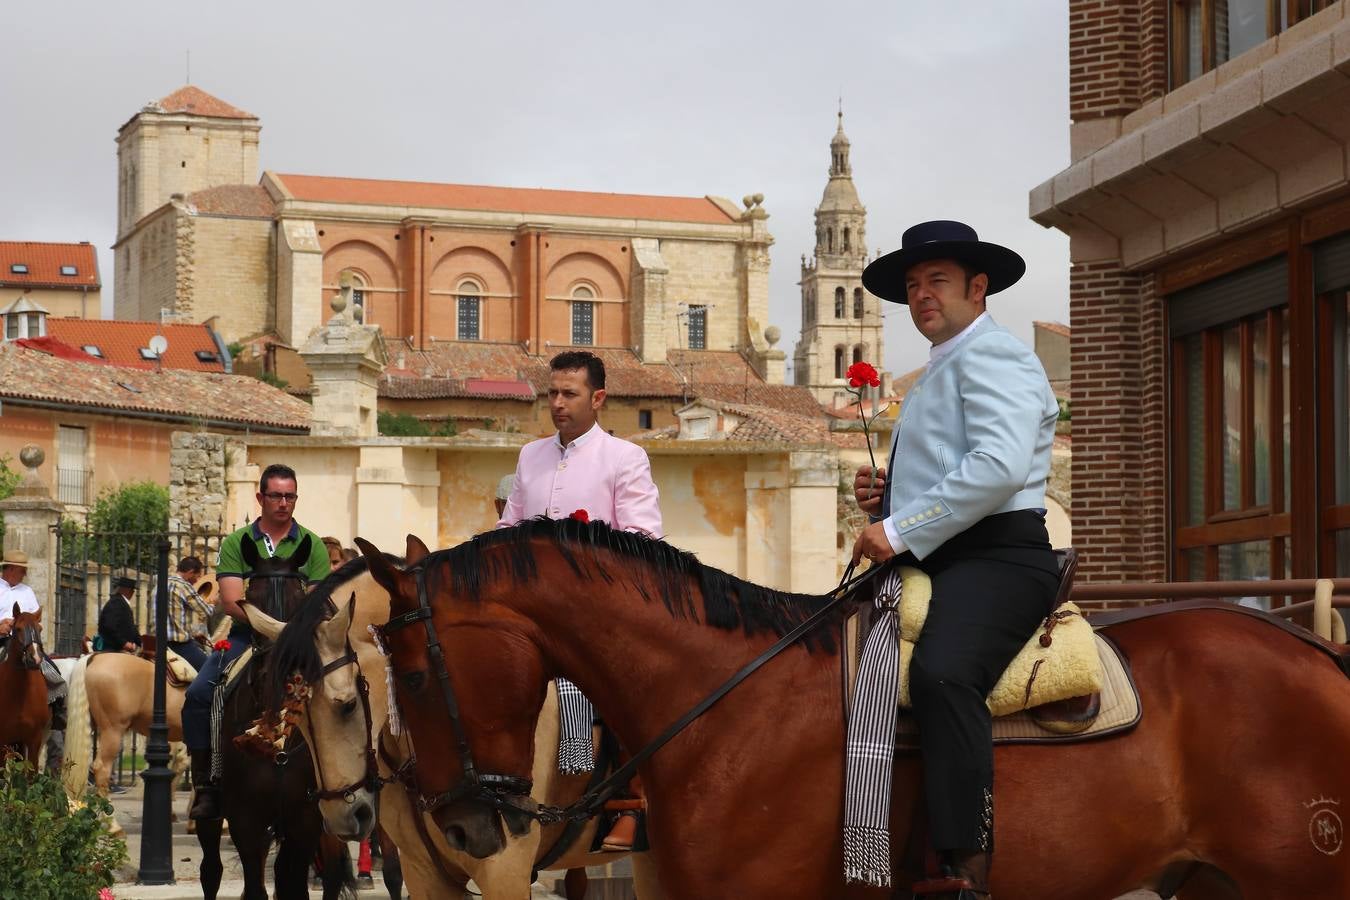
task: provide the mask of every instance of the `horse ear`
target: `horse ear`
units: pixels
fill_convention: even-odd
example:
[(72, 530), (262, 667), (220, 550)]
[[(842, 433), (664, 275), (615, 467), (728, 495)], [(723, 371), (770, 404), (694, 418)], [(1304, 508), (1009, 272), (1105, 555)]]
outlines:
[(245, 535), (241, 542), (241, 548), (243, 559), (250, 570), (255, 570), (260, 562), (261, 558), (253, 541), (249, 536)]
[(11, 619), (17, 619), (21, 612), (20, 607), (17, 601), (14, 604)]
[(310, 535), (306, 534), (291, 557), (297, 570), (303, 568), (309, 558), (311, 550), (311, 540)]
[(360, 549), (368, 564), (370, 573), (377, 583), (389, 593), (392, 603), (397, 603), (401, 597), (398, 587), (398, 569), (388, 561), (383, 553), (374, 545), (360, 537), (355, 537), (355, 544)]
[(275, 641), (280, 635), (286, 624), (269, 616), (256, 606), (241, 600), (238, 604), (243, 610), (252, 628), (269, 640)]
[(415, 535), (408, 534), (406, 540), (406, 565), (411, 566), (416, 564), (429, 555), (430, 552), (422, 540)]

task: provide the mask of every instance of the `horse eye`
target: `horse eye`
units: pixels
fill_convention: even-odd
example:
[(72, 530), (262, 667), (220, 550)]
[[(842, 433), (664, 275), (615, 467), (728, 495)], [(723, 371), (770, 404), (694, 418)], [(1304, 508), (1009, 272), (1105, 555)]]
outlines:
[(419, 671), (414, 671), (404, 674), (402, 677), (406, 687), (412, 691), (419, 691), (424, 686), (426, 678), (425, 672)]
[(357, 705), (357, 701), (355, 699), (344, 702), (340, 708), (340, 712), (343, 717), (349, 717), (356, 711)]

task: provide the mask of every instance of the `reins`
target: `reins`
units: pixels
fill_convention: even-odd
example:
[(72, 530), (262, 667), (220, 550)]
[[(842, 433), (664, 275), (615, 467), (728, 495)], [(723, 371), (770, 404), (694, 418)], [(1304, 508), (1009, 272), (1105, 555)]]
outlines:
[[(830, 618), (851, 596), (856, 586), (876, 576), (884, 567), (874, 567), (859, 575), (853, 575), (855, 564), (850, 564), (839, 584), (828, 595), (829, 601), (693, 706), (619, 768), (567, 807), (540, 806), (528, 798), (533, 782), (523, 777), (479, 773), (475, 767), (442, 648), (433, 623), (433, 614), (427, 594), (424, 565), (412, 568), (417, 587), (418, 609), (393, 617), (379, 630), (384, 634), (422, 621), (428, 635), (428, 653), (442, 689), (462, 765), (463, 779), (450, 790), (430, 798), (418, 792), (418, 807), (428, 813), (465, 796), (479, 800), (500, 811), (509, 810), (529, 816), (544, 825), (593, 817), (613, 794), (628, 783), (637, 768), (749, 676)], [(415, 758), (406, 777), (416, 783)]]

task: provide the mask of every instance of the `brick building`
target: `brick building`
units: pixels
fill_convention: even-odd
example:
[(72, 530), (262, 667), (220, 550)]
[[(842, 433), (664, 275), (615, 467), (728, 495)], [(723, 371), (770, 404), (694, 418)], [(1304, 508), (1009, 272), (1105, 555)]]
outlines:
[(1350, 26), (1344, 2), (1241, 0), (1069, 0), (1071, 165), (1030, 192), (1031, 218), (1071, 237), (1071, 326), (1074, 541), (1085, 555), (1079, 577), (1092, 580), (1273, 578), (1350, 574), (1350, 171)]
[(536, 356), (562, 344), (632, 350), (645, 362), (662, 363), (670, 349), (739, 351), (766, 382), (783, 383), (786, 358), (768, 321), (769, 218), (759, 194), (744, 199), (743, 208), (719, 197), (675, 197), (411, 182), (258, 171), (259, 119), (191, 85), (143, 107), (118, 130), (119, 205), (115, 263), (115, 310), (118, 319), (158, 320), (163, 310), (193, 321), (218, 316), (217, 328), (229, 342), (273, 332), (284, 345), (297, 346), (330, 315), (329, 303), (344, 281), (352, 282), (364, 322), (381, 326), (385, 338), (421, 351), (435, 341), (517, 343)]

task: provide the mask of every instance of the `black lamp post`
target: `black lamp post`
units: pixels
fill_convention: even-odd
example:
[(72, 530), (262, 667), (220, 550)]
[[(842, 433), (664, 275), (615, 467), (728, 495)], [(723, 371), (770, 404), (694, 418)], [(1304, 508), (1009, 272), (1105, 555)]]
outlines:
[(175, 884), (172, 855), (171, 812), (173, 772), (167, 767), (170, 757), (165, 709), (166, 641), (168, 606), (168, 558), (170, 546), (168, 539), (161, 539), (157, 544), (157, 577), (154, 630), (156, 642), (155, 650), (152, 722), (145, 757), (148, 767), (141, 775), (145, 785), (143, 797), (141, 857), (137, 880), (142, 884)]

